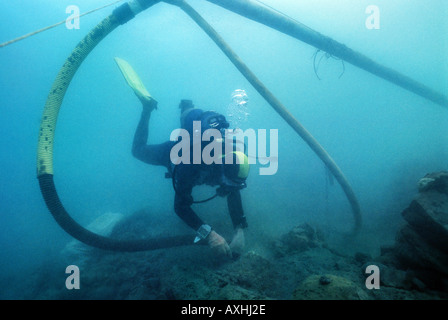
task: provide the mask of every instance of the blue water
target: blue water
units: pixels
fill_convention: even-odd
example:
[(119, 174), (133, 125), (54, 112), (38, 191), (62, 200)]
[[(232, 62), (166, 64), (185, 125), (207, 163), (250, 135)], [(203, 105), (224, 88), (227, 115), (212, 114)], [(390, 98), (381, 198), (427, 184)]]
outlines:
[[(258, 176), (258, 164), (253, 166), (247, 189), (243, 191), (244, 207), (252, 233), (279, 233), (298, 223), (306, 221), (318, 223), (328, 230), (344, 232), (352, 227), (353, 219), (350, 207), (340, 187), (326, 183), (326, 170), (317, 156), (254, 89), (206, 35), (181, 10), (161, 2), (112, 33), (88, 56), (71, 83), (59, 114), (55, 144), (54, 164), (56, 187), (64, 205), (77, 222), (85, 225), (105, 212), (130, 213), (146, 206), (173, 216), (173, 191), (163, 168), (147, 166), (131, 156), (131, 143), (141, 108), (138, 101), (124, 81), (114, 61), (115, 56), (128, 60), (138, 72), (150, 92), (159, 101), (159, 109), (151, 115), (150, 136), (153, 143), (165, 142), (173, 129), (179, 127), (179, 100), (191, 98), (198, 107), (225, 112), (233, 89), (245, 89), (248, 95), (250, 116), (244, 128), (279, 130), (279, 171), (273, 176)], [(360, 248), (375, 251), (383, 242), (392, 241), (403, 210), (415, 194), (417, 181), (428, 172), (448, 170), (448, 110), (346, 63), (344, 74), (339, 78), (343, 68), (341, 61), (318, 54), (318, 80), (313, 67), (315, 48), (204, 1), (196, 0), (190, 2), (213, 26), (269, 89), (311, 133), (329, 153), (345, 174), (357, 195), (362, 210), (366, 237), (358, 244)], [(0, 178), (0, 298), (21, 298), (24, 290), (29, 290), (28, 275), (45, 271), (45, 266), (58, 260), (60, 251), (71, 238), (53, 220), (41, 196), (36, 175), (36, 147), (41, 114), (49, 91), (56, 74), (76, 44), (102, 19), (112, 11), (110, 7), (81, 18), (79, 30), (69, 30), (63, 25), (0, 49), (0, 148)], [(310, 27), (440, 92), (448, 93), (448, 23), (446, 18), (448, 3), (444, 0), (417, 1), (401, 0), (392, 1), (326, 0), (317, 1), (263, 0), (268, 4)], [(45, 1), (18, 0), (0, 3), (0, 43), (67, 18), (64, 8), (75, 3), (84, 12), (112, 2), (107, 0)], [(370, 30), (365, 27), (366, 7), (374, 3), (380, 10), (380, 30)]]

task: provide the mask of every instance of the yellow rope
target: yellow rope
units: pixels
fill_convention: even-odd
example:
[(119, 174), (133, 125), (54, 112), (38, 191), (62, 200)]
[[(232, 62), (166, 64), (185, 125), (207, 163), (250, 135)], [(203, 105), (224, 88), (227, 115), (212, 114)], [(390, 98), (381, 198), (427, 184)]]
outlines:
[[(60, 25), (66, 22), (66, 20), (64, 20), (57, 23), (35, 31), (19, 37), (9, 41), (0, 44), (0, 48), (4, 47), (11, 44), (37, 34), (55, 27)], [(79, 15), (73, 18), (78, 18), (94, 12), (113, 5), (119, 2), (124, 1), (122, 0), (118, 0), (111, 3), (103, 6), (89, 11)]]

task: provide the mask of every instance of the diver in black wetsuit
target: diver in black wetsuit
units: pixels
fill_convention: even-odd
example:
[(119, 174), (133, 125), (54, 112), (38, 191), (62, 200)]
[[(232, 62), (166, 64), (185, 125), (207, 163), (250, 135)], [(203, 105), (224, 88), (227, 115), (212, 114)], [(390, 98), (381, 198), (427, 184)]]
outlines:
[[(199, 164), (188, 164), (182, 163), (174, 165), (170, 158), (171, 149), (178, 142), (170, 141), (160, 144), (147, 144), (148, 136), (148, 128), (151, 112), (158, 106), (156, 101), (152, 97), (150, 101), (142, 101), (143, 107), (142, 114), (135, 133), (132, 149), (133, 156), (146, 163), (153, 165), (158, 165), (166, 167), (173, 180), (175, 192), (174, 208), (177, 215), (189, 226), (198, 233), (195, 241), (207, 241), (210, 247), (220, 254), (232, 256), (232, 251), (238, 252), (243, 248), (245, 239), (243, 229), (247, 228), (247, 222), (243, 211), (240, 190), (246, 186), (245, 182), (248, 172), (248, 161), (235, 161), (237, 153), (233, 154), (234, 159), (233, 164), (213, 164), (207, 165), (203, 163)], [(207, 224), (192, 210), (191, 206), (194, 202), (191, 194), (194, 186), (204, 184), (219, 186), (216, 195), (226, 196), (231, 219), (236, 232), (230, 244), (220, 235)], [(181, 127), (192, 134), (193, 121), (200, 121), (205, 128), (223, 129), (228, 128), (228, 124), (224, 116), (214, 112), (194, 108), (191, 100), (182, 100), (179, 106), (181, 110)]]

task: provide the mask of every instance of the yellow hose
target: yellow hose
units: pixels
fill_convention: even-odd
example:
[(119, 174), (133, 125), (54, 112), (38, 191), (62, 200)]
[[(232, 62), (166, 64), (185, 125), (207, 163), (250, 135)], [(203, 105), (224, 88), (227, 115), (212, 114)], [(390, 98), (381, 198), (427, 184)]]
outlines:
[(139, 251), (154, 250), (178, 246), (193, 245), (193, 235), (184, 235), (136, 240), (122, 240), (101, 236), (86, 229), (73, 220), (62, 204), (57, 193), (53, 177), (53, 145), (57, 118), (64, 96), (73, 77), (83, 61), (99, 42), (118, 26), (130, 20), (138, 13), (144, 10), (157, 2), (152, 0), (134, 0), (114, 10), (113, 14), (107, 17), (88, 33), (80, 43), (74, 49), (61, 68), (52, 86), (45, 105), (40, 128), (37, 152), (37, 175), (42, 195), (50, 212), (61, 228), (76, 239), (88, 245), (107, 250), (132, 252)]
[(75, 48), (65, 62), (59, 72), (52, 86), (45, 105), (41, 121), (39, 133), (37, 159), (37, 175), (38, 177), (44, 174), (53, 174), (53, 148), (56, 125), (58, 114), (64, 97), (70, 83), (74, 75), (83, 61), (99, 42), (118, 26), (120, 25), (114, 15), (111, 15), (106, 18), (87, 34), (84, 38)]

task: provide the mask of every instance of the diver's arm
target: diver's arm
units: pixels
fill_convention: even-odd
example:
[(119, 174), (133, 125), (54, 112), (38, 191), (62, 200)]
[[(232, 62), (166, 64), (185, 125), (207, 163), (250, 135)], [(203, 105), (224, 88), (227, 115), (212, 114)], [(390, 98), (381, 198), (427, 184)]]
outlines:
[(189, 226), (194, 230), (197, 231), (204, 223), (191, 208), (193, 201), (191, 193), (185, 192), (181, 192), (177, 191), (175, 195), (175, 211), (178, 216)]
[(230, 216), (234, 227), (236, 229), (240, 228), (241, 229), (247, 228), (248, 226), (246, 218), (244, 214), (244, 213), (242, 205), (241, 195), (239, 190), (235, 190), (228, 195), (227, 200), (229, 211)]
[[(200, 228), (205, 224), (196, 214), (191, 208), (191, 204), (194, 203), (190, 193), (176, 193), (175, 200), (175, 211), (178, 216), (189, 226), (194, 230), (199, 233)], [(231, 256), (231, 250), (225, 239), (209, 227), (209, 234), (205, 236), (205, 238), (208, 244), (216, 253), (228, 256)]]
[(246, 218), (243, 211), (241, 198), (240, 191), (236, 190), (229, 194), (227, 198), (228, 206), (233, 225), (235, 229), (235, 234), (229, 246), (233, 253), (237, 253), (241, 252), (245, 246), (245, 242), (244, 229), (248, 227), (247, 223)]
[(193, 202), (192, 191), (199, 173), (196, 166), (180, 163), (173, 170), (173, 184), (175, 191), (174, 208), (177, 215), (189, 226), (196, 231), (201, 227), (204, 223), (191, 208)]

